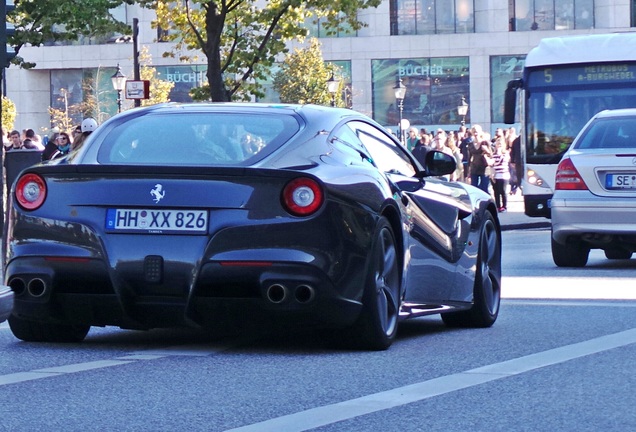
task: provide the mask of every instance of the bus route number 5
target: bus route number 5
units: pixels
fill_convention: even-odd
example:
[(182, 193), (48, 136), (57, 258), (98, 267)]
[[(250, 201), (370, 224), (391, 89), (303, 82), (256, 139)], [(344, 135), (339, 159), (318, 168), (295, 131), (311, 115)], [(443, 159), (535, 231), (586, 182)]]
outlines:
[(551, 68), (548, 68), (544, 69), (544, 79), (546, 83), (551, 83), (553, 78), (551, 71)]

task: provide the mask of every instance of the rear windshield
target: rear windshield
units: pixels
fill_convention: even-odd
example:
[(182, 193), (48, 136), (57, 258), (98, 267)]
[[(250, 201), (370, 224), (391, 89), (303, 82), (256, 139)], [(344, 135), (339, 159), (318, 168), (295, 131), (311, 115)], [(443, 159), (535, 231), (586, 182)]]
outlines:
[(168, 165), (249, 165), (261, 159), (290, 139), (299, 129), (299, 125), (294, 116), (283, 114), (271, 114), (189, 112), (185, 113), (156, 114), (144, 115), (127, 121), (114, 127), (102, 141), (98, 154), (98, 162), (105, 164)]
[(574, 147), (578, 149), (614, 149), (621, 148), (636, 149), (636, 117), (615, 117), (613, 118), (603, 118), (595, 120), (587, 129)]

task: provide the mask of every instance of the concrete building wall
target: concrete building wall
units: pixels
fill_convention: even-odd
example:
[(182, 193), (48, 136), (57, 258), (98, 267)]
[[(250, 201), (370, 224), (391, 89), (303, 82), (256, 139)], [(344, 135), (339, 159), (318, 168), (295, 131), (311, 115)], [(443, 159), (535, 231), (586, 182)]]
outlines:
[[(362, 11), (359, 16), (369, 25), (359, 31), (357, 37), (333, 38), (321, 38), (323, 54), (326, 61), (346, 60), (351, 62), (353, 109), (369, 115), (373, 114), (371, 61), (377, 59), (399, 59), (441, 57), (469, 57), (470, 77), (470, 117), (472, 122), (482, 124), (486, 130), (494, 126), (491, 121), (490, 57), (502, 55), (524, 55), (544, 37), (572, 34), (603, 33), (612, 31), (630, 31), (630, 0), (595, 0), (595, 29), (564, 31), (509, 31), (509, 0), (474, 0), (475, 32), (464, 34), (412, 35), (390, 36), (390, 2), (386, 0), (376, 9)], [(106, 67), (113, 68), (119, 63), (125, 75), (133, 77), (133, 59), (132, 44), (110, 44), (104, 45), (37, 47), (22, 48), (20, 55), (38, 65), (33, 70), (22, 70), (12, 66), (6, 72), (6, 95), (15, 102), (18, 112), (16, 128), (46, 129), (50, 123), (48, 111), (51, 91), (50, 72), (54, 70)], [(148, 46), (154, 65), (160, 66), (179, 65), (179, 60), (161, 57), (170, 45), (155, 42), (157, 32), (149, 26), (154, 16), (152, 11), (129, 6), (127, 19), (139, 18), (139, 46)], [(199, 64), (205, 64), (205, 57), (200, 55)]]

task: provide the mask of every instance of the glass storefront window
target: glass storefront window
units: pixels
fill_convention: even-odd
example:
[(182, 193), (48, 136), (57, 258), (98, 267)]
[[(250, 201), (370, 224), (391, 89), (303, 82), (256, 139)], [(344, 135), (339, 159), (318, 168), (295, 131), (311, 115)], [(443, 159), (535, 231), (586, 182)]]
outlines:
[(116, 72), (116, 68), (99, 68), (91, 69), (51, 70), (51, 98), (50, 107), (63, 113), (75, 123), (79, 124), (84, 117), (93, 117), (100, 124), (117, 113), (117, 93), (113, 88), (111, 76)]
[(594, 27), (594, 0), (514, 0), (511, 6), (510, 14), (513, 31), (554, 30), (589, 29)]
[[(117, 93), (113, 88), (111, 78), (117, 68), (99, 68), (91, 69), (51, 70), (51, 100), (50, 107), (63, 112), (77, 124), (86, 116), (93, 116), (100, 124), (117, 113)], [(201, 65), (155, 66), (158, 78), (176, 83), (169, 96), (170, 101), (181, 102), (192, 102), (189, 92), (192, 88), (201, 86), (207, 82), (206, 74), (207, 66)], [(128, 101), (124, 100), (124, 110)]]
[(156, 70), (159, 79), (171, 82), (175, 84), (169, 95), (170, 102), (193, 102), (189, 93), (192, 88), (200, 87), (207, 83), (207, 65), (179, 65), (177, 66), (153, 66)]
[(390, 6), (391, 30), (392, 35), (438, 34), (451, 33), (474, 33), (474, 0), (391, 0)]
[(490, 59), (491, 119), (491, 123), (503, 123), (504, 95), (507, 85), (510, 80), (522, 77), (523, 68), (525, 61), (525, 55), (518, 55), (516, 56), (492, 56)]
[[(376, 121), (387, 126), (395, 126), (399, 121), (399, 113), (396, 103), (394, 89), (397, 78), (401, 78), (407, 89), (403, 107), (402, 117), (414, 125), (442, 125), (459, 124), (462, 119), (457, 115), (457, 107), (463, 96), (469, 104), (469, 57), (446, 57), (444, 58), (432, 58), (372, 60), (372, 84), (373, 116)], [(468, 116), (465, 121), (470, 122)]]
[(308, 37), (320, 38), (337, 37), (355, 37), (358, 33), (350, 27), (347, 23), (343, 24), (342, 28), (334, 32), (332, 29), (329, 33), (327, 29), (323, 26), (327, 19), (318, 17), (310, 17), (305, 21), (304, 26), (308, 31)]
[(575, 28), (580, 29), (589, 29), (594, 27), (594, 0), (575, 0)]

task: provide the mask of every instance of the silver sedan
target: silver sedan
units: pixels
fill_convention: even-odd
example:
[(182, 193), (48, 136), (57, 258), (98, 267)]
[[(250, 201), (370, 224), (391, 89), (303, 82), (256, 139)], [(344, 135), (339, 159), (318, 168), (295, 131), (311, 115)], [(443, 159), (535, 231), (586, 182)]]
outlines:
[(555, 181), (555, 192), (551, 203), (552, 227), (552, 254), (555, 265), (563, 267), (582, 267), (586, 265), (590, 249), (602, 249), (608, 259), (630, 259), (636, 247), (636, 109), (605, 110), (595, 115), (580, 132), (558, 166)]

